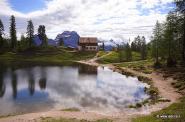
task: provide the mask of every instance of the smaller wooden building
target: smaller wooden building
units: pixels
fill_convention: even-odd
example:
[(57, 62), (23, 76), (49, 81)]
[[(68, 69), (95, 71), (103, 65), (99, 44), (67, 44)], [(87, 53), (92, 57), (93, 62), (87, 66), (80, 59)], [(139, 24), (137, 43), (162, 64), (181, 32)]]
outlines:
[(98, 51), (98, 41), (96, 37), (80, 37), (78, 46), (78, 50), (81, 51)]

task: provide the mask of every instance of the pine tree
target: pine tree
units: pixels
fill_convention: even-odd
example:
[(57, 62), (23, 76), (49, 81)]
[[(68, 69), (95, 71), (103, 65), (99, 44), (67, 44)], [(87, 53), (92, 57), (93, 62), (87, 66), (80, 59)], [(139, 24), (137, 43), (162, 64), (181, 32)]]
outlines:
[(125, 48), (127, 49), (125, 49), (126, 59), (127, 61), (131, 61), (132, 59), (132, 53), (131, 48), (129, 44), (130, 43), (127, 43)]
[(146, 41), (145, 37), (143, 36), (141, 40), (141, 48), (140, 46), (141, 58), (143, 60), (145, 60), (147, 56), (147, 52)]
[(42, 46), (46, 47), (47, 45), (47, 37), (45, 31), (46, 33), (45, 26), (44, 25), (40, 25), (38, 29), (38, 33), (39, 37), (42, 41)]
[(102, 48), (104, 52), (105, 50), (105, 43), (103, 41)]
[(27, 29), (27, 36), (29, 48), (33, 47), (32, 46), (32, 43), (34, 35), (34, 27), (32, 21), (33, 20), (29, 20), (28, 22)]
[(181, 31), (182, 35), (182, 58), (184, 62), (185, 60), (185, 1), (183, 0), (175, 0), (176, 8), (177, 13), (180, 14), (178, 13), (182, 14), (180, 15), (182, 18), (182, 27), (181, 25), (182, 29), (182, 33)]
[(158, 66), (160, 65), (159, 60), (159, 46), (162, 39), (162, 35), (160, 34), (162, 34), (161, 30), (162, 32), (161, 25), (157, 20), (154, 30), (154, 33), (153, 46), (154, 44), (153, 48), (155, 49), (153, 49), (155, 52), (155, 66), (159, 67)]
[(141, 46), (141, 39), (139, 35), (138, 35), (131, 44), (131, 48), (133, 51), (140, 52)]
[[(174, 36), (176, 35), (175, 32), (177, 31), (176, 28), (177, 23), (177, 19), (174, 13), (172, 12), (170, 12), (167, 17), (166, 23), (165, 26), (166, 24), (164, 31), (164, 45), (163, 43), (164, 47), (163, 45), (164, 48), (167, 47), (166, 50), (168, 58), (167, 59), (167, 66), (174, 66), (176, 62), (176, 57), (178, 56), (175, 56), (179, 54), (177, 54), (178, 52), (177, 45), (177, 41), (176, 41)], [(165, 53), (164, 51), (163, 53)]]
[(16, 29), (15, 17), (12, 15), (10, 19), (10, 33), (11, 47), (12, 49), (16, 49), (17, 42)]
[(27, 49), (28, 42), (26, 37), (22, 34), (20, 40), (21, 49), (23, 50)]
[(0, 18), (0, 50), (3, 46), (4, 44), (3, 41), (4, 43), (3, 36), (4, 30), (4, 26)]

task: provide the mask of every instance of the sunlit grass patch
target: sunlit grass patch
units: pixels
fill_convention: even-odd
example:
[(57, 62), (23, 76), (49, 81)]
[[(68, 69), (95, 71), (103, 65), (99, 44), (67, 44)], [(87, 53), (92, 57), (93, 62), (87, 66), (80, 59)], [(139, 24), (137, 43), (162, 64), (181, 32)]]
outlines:
[(17, 62), (31, 62), (48, 63), (46, 62), (53, 63), (62, 63), (66, 61), (73, 61), (84, 60), (93, 58), (96, 54), (96, 52), (67, 52), (60, 49), (56, 49), (52, 50), (53, 48), (51, 49), (39, 49), (31, 51), (30, 50), (26, 52), (21, 53), (17, 53), (7, 52), (0, 55), (0, 60), (3, 61), (8, 62), (6, 61)]
[(127, 62), (120, 63), (122, 64), (117, 64), (117, 66), (129, 68), (134, 69), (132, 70), (140, 71), (147, 74), (151, 74), (152, 73), (154, 69), (153, 68), (153, 62), (154, 64), (153, 60), (143, 60), (139, 61)]
[[(120, 60), (120, 52), (116, 51), (112, 51), (111, 54), (104, 57), (99, 60), (99, 63), (106, 64), (111, 63), (115, 63), (126, 62), (126, 56), (125, 51), (122, 51), (121, 54), (122, 55)], [(141, 59), (141, 57), (139, 53), (137, 52), (132, 52), (132, 59), (133, 61), (137, 61)]]
[(145, 116), (134, 118), (133, 117), (132, 122), (184, 122), (185, 120), (185, 97), (184, 97), (178, 102), (173, 104), (168, 107), (163, 109), (160, 111), (152, 113), (151, 115)]
[(102, 51), (100, 51), (97, 53), (97, 57), (100, 57), (105, 55), (109, 52)]
[(67, 108), (65, 109), (60, 110), (62, 111), (75, 112), (77, 112), (81, 110), (77, 108)]

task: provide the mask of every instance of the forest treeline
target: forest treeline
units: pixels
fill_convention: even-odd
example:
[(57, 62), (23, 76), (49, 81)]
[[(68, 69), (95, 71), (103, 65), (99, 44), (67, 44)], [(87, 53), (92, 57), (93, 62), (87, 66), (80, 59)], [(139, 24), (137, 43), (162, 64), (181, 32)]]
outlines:
[(161, 23), (157, 21), (155, 27), (153, 31), (153, 38), (152, 36), (151, 41), (149, 44), (152, 51), (152, 55), (155, 59), (155, 64), (156, 66), (160, 65), (159, 57), (166, 60), (167, 64), (167, 66), (172, 66), (176, 65), (177, 61), (181, 61), (185, 62), (185, 1), (183, 0), (175, 0), (175, 4), (176, 6), (173, 10), (169, 12), (164, 23)]
[[(34, 47), (33, 41), (34, 35), (34, 26), (32, 20), (29, 20), (27, 23), (26, 38), (22, 33), (20, 40), (17, 39), (17, 35), (16, 24), (15, 17), (12, 15), (10, 18), (9, 35), (9, 37), (2, 36), (5, 35), (4, 30), (4, 26), (0, 18), (0, 50), (1, 52), (8, 51), (23, 51), (30, 48)], [(47, 39), (46, 30), (44, 25), (39, 25), (38, 30), (38, 37), (43, 41), (41, 45), (42, 47), (46, 47), (47, 45)]]
[(127, 61), (132, 61), (132, 51), (137, 52), (141, 54), (141, 60), (143, 60), (149, 58), (154, 58), (155, 62), (154, 66), (159, 67), (161, 65), (160, 61), (166, 61), (167, 66), (172, 67), (170, 66), (175, 66), (178, 61), (183, 62), (185, 62), (185, 2), (184, 0), (178, 1), (180, 0), (175, 0), (174, 3), (176, 5), (174, 9), (169, 12), (166, 18), (165, 22), (161, 23), (157, 21), (153, 30), (153, 35), (150, 41), (147, 45), (144, 35), (143, 37), (138, 36), (133, 40), (131, 44), (129, 43), (128, 43), (124, 46), (118, 46), (118, 51), (120, 56), (120, 61), (122, 61), (122, 51), (126, 51), (126, 57)]

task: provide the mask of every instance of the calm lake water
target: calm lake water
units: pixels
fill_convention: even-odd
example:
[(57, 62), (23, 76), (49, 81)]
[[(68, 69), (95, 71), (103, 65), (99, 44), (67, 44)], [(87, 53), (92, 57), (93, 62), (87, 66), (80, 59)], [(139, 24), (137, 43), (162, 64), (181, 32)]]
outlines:
[(96, 67), (80, 65), (72, 66), (29, 66), (19, 68), (15, 68), (11, 66), (7, 67), (1, 65), (0, 76), (0, 115), (19, 113), (35, 112), (48, 110), (52, 109), (73, 108), (73, 107), (88, 110), (124, 110), (126, 106), (143, 100), (148, 98), (149, 96), (144, 92), (144, 88), (149, 85), (139, 82), (137, 78), (133, 77), (128, 77), (113, 71), (106, 67)]

